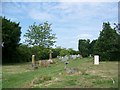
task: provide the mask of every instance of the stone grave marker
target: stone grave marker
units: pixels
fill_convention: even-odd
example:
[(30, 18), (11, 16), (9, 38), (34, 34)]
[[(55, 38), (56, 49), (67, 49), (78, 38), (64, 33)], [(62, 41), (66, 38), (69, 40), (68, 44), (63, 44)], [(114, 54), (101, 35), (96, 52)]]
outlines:
[(99, 55), (94, 55), (94, 63), (95, 65), (99, 65)]
[(52, 55), (53, 51), (52, 53), (52, 50), (50, 50), (49, 55), (49, 60), (47, 60), (51, 63), (49, 64), (53, 64)]
[(35, 55), (32, 55), (32, 65), (33, 69), (37, 69), (38, 67), (36, 65), (35, 59)]

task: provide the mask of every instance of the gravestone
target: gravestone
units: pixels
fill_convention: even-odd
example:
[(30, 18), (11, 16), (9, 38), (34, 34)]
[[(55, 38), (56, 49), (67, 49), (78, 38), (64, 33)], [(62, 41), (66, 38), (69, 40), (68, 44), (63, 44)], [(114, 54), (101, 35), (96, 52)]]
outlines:
[(89, 56), (90, 57), (92, 57), (91, 53)]
[(40, 60), (39, 62), (39, 66), (44, 67), (48, 67), (50, 63), (49, 64), (48, 60)]
[(72, 59), (75, 60), (77, 57), (77, 55), (72, 55)]
[(66, 73), (69, 74), (73, 74), (77, 72), (79, 72), (79, 68), (75, 68), (73, 67), (71, 68), (65, 68)]
[(36, 65), (35, 59), (35, 55), (32, 55), (32, 65), (33, 69), (37, 69), (38, 67)]
[(99, 65), (99, 55), (94, 55), (94, 63), (95, 65)]
[(50, 61), (52, 58), (52, 51), (50, 50), (49, 57)]
[(53, 52), (50, 50), (49, 55), (49, 60), (48, 60), (50, 64), (53, 64), (52, 55)]
[(36, 65), (35, 64), (35, 55), (32, 55), (32, 66)]

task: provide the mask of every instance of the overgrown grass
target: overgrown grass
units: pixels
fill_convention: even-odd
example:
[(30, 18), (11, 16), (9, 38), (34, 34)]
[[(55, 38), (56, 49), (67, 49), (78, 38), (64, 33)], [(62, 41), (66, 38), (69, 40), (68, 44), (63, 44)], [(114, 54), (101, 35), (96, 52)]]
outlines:
[(118, 62), (100, 62), (100, 65), (93, 65), (93, 58), (82, 58), (84, 59), (69, 60), (69, 64), (67, 66), (68, 68), (77, 67), (79, 70), (80, 71), (73, 74), (67, 74), (65, 70), (64, 69), (64, 63), (56, 59), (54, 59), (56, 63), (55, 64), (51, 64), (50, 67), (45, 68), (43, 67), (41, 68), (40, 66), (38, 69), (34, 70), (30, 70), (31, 64), (29, 63), (13, 65), (3, 65), (3, 73), (2, 77), (3, 83), (3, 88), (41, 88), (118, 88)]

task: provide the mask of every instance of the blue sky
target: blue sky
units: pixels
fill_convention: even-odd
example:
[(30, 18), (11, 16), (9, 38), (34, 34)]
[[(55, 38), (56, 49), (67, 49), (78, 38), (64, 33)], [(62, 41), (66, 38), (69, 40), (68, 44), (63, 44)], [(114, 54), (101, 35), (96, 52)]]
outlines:
[(103, 22), (107, 22), (109, 21), (113, 26), (113, 23), (117, 23), (118, 21), (118, 7), (117, 2), (65, 2), (61, 1), (63, 2), (3, 2), (2, 5), (2, 16), (6, 16), (6, 18), (11, 19), (11, 20), (16, 22), (20, 22), (20, 26), (22, 27), (21, 31), (22, 31), (21, 37), (21, 41), (19, 42), (24, 42), (25, 38), (23, 36), (26, 32), (29, 26), (30, 24), (31, 26), (34, 22), (41, 23), (47, 21), (50, 23), (52, 23), (52, 33), (56, 34), (57, 39), (55, 40), (58, 41), (54, 44), (57, 46), (60, 46), (66, 48), (72, 48), (75, 50), (79, 49), (78, 48), (78, 40), (81, 39), (91, 39), (89, 40), (97, 39), (101, 30), (102, 30), (102, 26)]

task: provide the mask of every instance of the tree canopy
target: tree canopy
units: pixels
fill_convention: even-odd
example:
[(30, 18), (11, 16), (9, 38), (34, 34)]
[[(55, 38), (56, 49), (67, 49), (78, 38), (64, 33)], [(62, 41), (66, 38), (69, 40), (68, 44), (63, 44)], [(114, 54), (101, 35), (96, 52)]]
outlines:
[(93, 55), (97, 54), (100, 55), (100, 59), (104, 61), (105, 60), (109, 60), (107, 61), (111, 60), (115, 61), (116, 60), (120, 60), (120, 56), (119, 58), (120, 52), (120, 43), (119, 45), (120, 41), (120, 34), (118, 32), (119, 27), (118, 26), (116, 31), (116, 28), (112, 28), (109, 22), (107, 23), (104, 22), (103, 24), (103, 28), (100, 32), (100, 34), (98, 38), (99, 39), (93, 40), (91, 43), (89, 39), (88, 40), (82, 39), (80, 39), (78, 44), (78, 48), (81, 54), (82, 56), (83, 54), (83, 57), (90, 55), (89, 54)]
[(48, 47), (53, 46), (56, 41), (54, 40), (56, 39), (55, 34), (50, 33), (52, 32), (51, 26), (52, 25), (47, 22), (45, 22), (42, 24), (36, 25), (36, 23), (32, 24), (34, 25), (29, 26), (29, 29), (28, 29), (26, 34), (24, 35), (26, 38), (26, 43), (33, 46), (46, 47)]
[(89, 54), (89, 46), (90, 40), (89, 39), (85, 40), (86, 39), (80, 39), (78, 43), (78, 49), (80, 52), (80, 53), (83, 57), (87, 57)]
[(95, 45), (95, 54), (99, 54), (101, 56), (101, 60), (117, 60), (119, 58), (118, 55), (120, 52), (120, 45), (118, 44), (119, 40), (119, 36), (116, 31), (117, 30), (112, 29), (109, 22), (107, 23), (103, 23), (103, 28), (101, 32), (100, 31), (100, 36), (99, 36), (97, 41)]
[(4, 43), (2, 49), (2, 54), (3, 58), (2, 56), (3, 62), (3, 63), (6, 62), (13, 62), (14, 61), (17, 50), (18, 46), (19, 48), (19, 43), (20, 39), (21, 31), (20, 23), (13, 22), (9, 20), (4, 17), (0, 17), (2, 20), (2, 42)]

